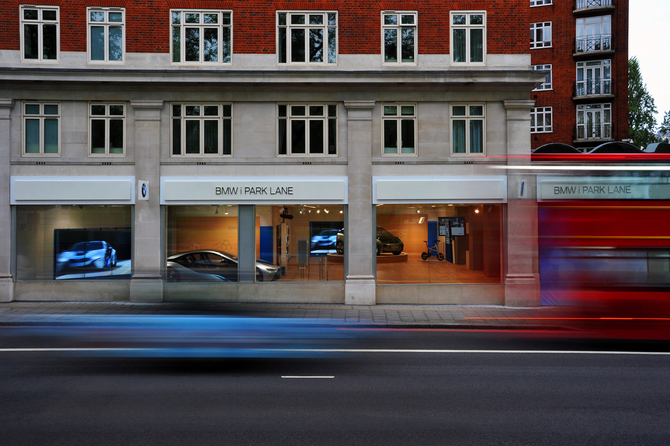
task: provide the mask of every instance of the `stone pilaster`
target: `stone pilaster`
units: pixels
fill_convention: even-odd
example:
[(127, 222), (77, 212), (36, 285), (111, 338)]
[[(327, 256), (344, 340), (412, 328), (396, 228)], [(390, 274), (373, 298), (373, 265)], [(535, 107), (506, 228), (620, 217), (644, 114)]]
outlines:
[[(538, 268), (538, 213), (535, 183), (535, 177), (522, 167), (530, 164), (531, 151), (530, 138), (530, 110), (534, 105), (534, 101), (528, 100), (504, 101), (507, 117), (507, 143), (508, 165), (520, 167), (508, 169), (507, 241), (505, 287), (505, 306), (540, 306), (540, 292)], [(524, 193), (522, 197), (520, 184), (525, 181)]]
[(11, 272), (11, 251), (12, 241), (11, 220), (10, 191), (10, 116), (11, 110), (14, 105), (14, 99), (0, 98), (0, 161), (0, 204), (0, 302), (8, 302), (13, 300), (13, 294), (14, 284)]
[(163, 107), (163, 101), (130, 101), (135, 114), (135, 179), (149, 181), (149, 201), (136, 201), (134, 219), (133, 270), (130, 286), (130, 300), (137, 302), (161, 302), (163, 287), (161, 269), (163, 264), (161, 244), (161, 221), (159, 187), (160, 161), (160, 141), (161, 111)]
[(348, 261), (348, 269), (345, 281), (345, 304), (372, 305), (376, 303), (376, 287), (374, 266), (375, 232), (373, 213), (373, 208), (371, 204), (372, 192), (372, 112), (374, 108), (375, 101), (344, 101), (347, 112), (348, 138), (348, 219), (346, 232), (347, 238), (346, 253)]

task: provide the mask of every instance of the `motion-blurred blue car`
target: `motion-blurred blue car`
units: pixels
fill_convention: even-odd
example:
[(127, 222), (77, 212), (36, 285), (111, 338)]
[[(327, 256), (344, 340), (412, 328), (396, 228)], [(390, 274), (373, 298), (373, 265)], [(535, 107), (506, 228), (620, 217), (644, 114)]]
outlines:
[(73, 245), (68, 249), (60, 253), (57, 258), (56, 268), (58, 273), (70, 269), (102, 269), (116, 266), (117, 262), (117, 252), (110, 244), (105, 241), (91, 241), (87, 242), (80, 242)]

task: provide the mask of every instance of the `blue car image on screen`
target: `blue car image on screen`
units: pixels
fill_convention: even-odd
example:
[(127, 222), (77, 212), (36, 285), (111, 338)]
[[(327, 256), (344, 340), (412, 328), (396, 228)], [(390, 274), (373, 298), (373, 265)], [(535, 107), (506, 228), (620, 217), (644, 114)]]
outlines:
[(90, 241), (88, 242), (78, 242), (59, 254), (57, 258), (56, 268), (58, 272), (74, 269), (93, 269), (102, 270), (102, 269), (116, 266), (117, 262), (117, 252), (110, 244), (104, 241)]

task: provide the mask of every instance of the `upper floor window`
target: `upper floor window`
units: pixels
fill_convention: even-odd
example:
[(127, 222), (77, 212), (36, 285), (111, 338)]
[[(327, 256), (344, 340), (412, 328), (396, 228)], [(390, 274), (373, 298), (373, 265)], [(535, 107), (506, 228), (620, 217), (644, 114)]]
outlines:
[(607, 51), (612, 49), (611, 44), (611, 16), (601, 16), (582, 18), (576, 20), (576, 53), (595, 51)]
[(576, 96), (597, 95), (607, 95), (612, 93), (611, 86), (611, 60), (595, 60), (597, 61), (577, 62)]
[(383, 56), (383, 63), (416, 63), (417, 57), (417, 12), (382, 12)]
[(542, 65), (534, 65), (532, 70), (543, 71), (548, 71), (545, 82), (534, 89), (535, 91), (544, 90), (553, 90), (552, 77), (552, 64), (544, 64)]
[(172, 156), (205, 156), (232, 155), (232, 105), (211, 103), (198, 104), (190, 103), (172, 103), (171, 108), (171, 122)]
[(553, 112), (552, 107), (536, 107), (531, 110), (531, 133), (548, 133), (553, 131)]
[(278, 155), (320, 156), (337, 155), (337, 104), (278, 104), (277, 109), (278, 124), (277, 128), (278, 134)]
[(122, 9), (98, 8), (88, 8), (88, 32), (89, 44), (88, 51), (89, 61), (98, 62), (122, 62), (124, 53), (125, 43), (125, 11)]
[(277, 12), (277, 56), (279, 64), (337, 64), (337, 12), (324, 12), (310, 11), (308, 12)]
[(125, 104), (111, 104), (91, 103), (89, 106), (89, 129), (90, 155), (123, 155), (125, 144)]
[(597, 140), (608, 139), (612, 139), (612, 104), (585, 104), (577, 106), (577, 140), (587, 140), (592, 139)]
[(530, 5), (531, 7), (538, 6), (548, 5), (552, 4), (552, 0), (530, 0)]
[(232, 51), (232, 11), (213, 11), (171, 10), (172, 33), (171, 44), (172, 63), (208, 64), (225, 63), (231, 63)]
[(481, 155), (485, 154), (485, 104), (455, 104), (451, 106), (452, 140), (452, 153), (456, 155), (460, 154), (471, 155)]
[(485, 63), (486, 45), (486, 13), (482, 11), (469, 12), (455, 11), (451, 11), (451, 45), (452, 63), (457, 64), (472, 64), (481, 65)]
[(577, 0), (577, 4), (576, 9), (582, 9), (595, 7), (610, 6), (612, 5), (612, 0)]
[(531, 36), (530, 47), (535, 48), (552, 47), (552, 22), (540, 22), (538, 23), (531, 23)]
[(23, 156), (60, 156), (60, 103), (56, 102), (50, 103), (25, 102), (23, 105)]
[(59, 7), (55, 6), (20, 6), (21, 22), (21, 32), (22, 60), (57, 60), (59, 55)]
[(416, 153), (416, 106), (413, 104), (384, 104), (382, 120), (383, 122), (383, 155), (412, 155)]

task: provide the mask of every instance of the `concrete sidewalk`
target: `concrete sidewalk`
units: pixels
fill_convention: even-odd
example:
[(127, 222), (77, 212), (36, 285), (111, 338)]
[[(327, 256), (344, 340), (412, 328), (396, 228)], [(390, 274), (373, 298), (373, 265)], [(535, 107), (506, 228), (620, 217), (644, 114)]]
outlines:
[(261, 317), (294, 318), (300, 319), (309, 318), (335, 322), (343, 321), (365, 325), (385, 327), (503, 328), (557, 328), (562, 326), (568, 313), (565, 307), (547, 307), (515, 308), (499, 306), (423, 305), (384, 305), (362, 306), (327, 304), (240, 303), (205, 303), (196, 305), (171, 303), (82, 302), (10, 302), (0, 304), (0, 322), (7, 321), (14, 315), (40, 315), (53, 314), (60, 315), (83, 314), (139, 314), (143, 315), (158, 314), (206, 314), (251, 315)]

